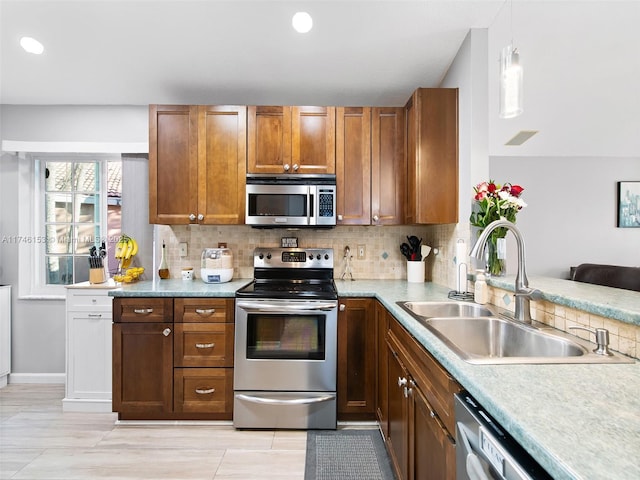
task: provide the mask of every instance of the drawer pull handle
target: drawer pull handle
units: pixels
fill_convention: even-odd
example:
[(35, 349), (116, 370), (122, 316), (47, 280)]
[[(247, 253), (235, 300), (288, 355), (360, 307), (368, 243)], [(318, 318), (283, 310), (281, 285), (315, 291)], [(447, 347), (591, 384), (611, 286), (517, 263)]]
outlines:
[(101, 318), (102, 316), (102, 314), (88, 314), (88, 317), (91, 318)]
[(215, 309), (195, 309), (195, 313), (196, 313), (199, 315), (210, 315), (214, 313), (215, 313)]
[(153, 313), (153, 308), (144, 308), (142, 309), (135, 309), (133, 310), (135, 314), (149, 314)]
[(196, 388), (195, 391), (198, 394), (210, 394), (215, 392), (215, 388), (203, 389)]
[(213, 348), (215, 345), (215, 343), (197, 343), (195, 344), (196, 348), (201, 349)]

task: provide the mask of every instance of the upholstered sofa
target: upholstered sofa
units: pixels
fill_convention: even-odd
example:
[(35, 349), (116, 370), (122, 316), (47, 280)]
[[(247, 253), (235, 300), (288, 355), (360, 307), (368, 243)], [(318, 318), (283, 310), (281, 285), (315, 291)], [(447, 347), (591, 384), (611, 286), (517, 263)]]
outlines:
[(600, 285), (629, 290), (640, 291), (640, 267), (633, 267), (584, 263), (570, 269), (570, 279), (576, 281)]

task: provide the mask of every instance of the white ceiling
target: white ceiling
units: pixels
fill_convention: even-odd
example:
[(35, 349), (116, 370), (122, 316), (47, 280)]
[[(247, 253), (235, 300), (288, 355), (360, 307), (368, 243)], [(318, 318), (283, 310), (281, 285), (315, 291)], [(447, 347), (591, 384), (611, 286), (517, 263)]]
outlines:
[[(489, 54), (490, 118), (496, 117), (493, 83), (497, 82), (497, 51), (513, 37), (525, 64), (525, 114), (510, 121), (490, 120), (490, 151), (500, 153), (503, 143), (521, 128), (542, 131), (521, 148), (533, 155), (549, 150), (561, 154), (593, 151), (592, 142), (605, 141), (605, 150), (640, 153), (639, 92), (640, 1), (513, 0), (513, 17), (510, 0), (382, 1), (346, 0), (277, 1), (267, 0), (100, 0), (0, 0), (0, 104), (44, 104), (143, 105), (154, 103), (227, 104), (403, 105), (416, 86), (438, 86), (470, 28), (489, 28)], [(308, 35), (297, 34), (291, 27), (291, 16), (300, 9), (311, 13), (315, 25)], [(34, 36), (46, 46), (41, 57), (25, 53), (17, 43), (22, 35)], [(553, 129), (557, 135), (543, 149), (544, 133)]]

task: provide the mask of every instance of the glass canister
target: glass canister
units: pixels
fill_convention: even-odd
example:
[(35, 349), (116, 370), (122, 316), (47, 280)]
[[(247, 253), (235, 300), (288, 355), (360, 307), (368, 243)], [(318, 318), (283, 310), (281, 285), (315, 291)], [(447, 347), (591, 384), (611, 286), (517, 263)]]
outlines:
[(230, 281), (233, 277), (234, 268), (233, 267), (233, 255), (231, 250), (227, 248), (206, 248), (202, 251), (201, 260), (201, 268), (200, 275), (202, 280), (206, 283), (222, 283)]

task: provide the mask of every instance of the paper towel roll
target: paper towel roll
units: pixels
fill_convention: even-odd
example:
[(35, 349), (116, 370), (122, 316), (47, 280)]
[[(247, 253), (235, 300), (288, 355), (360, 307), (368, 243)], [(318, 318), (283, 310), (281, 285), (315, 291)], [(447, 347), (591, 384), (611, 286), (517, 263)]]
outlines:
[(456, 264), (456, 265), (460, 265), (462, 263), (466, 263), (467, 257), (467, 253), (466, 244), (463, 239), (459, 239), (456, 244), (455, 250)]

